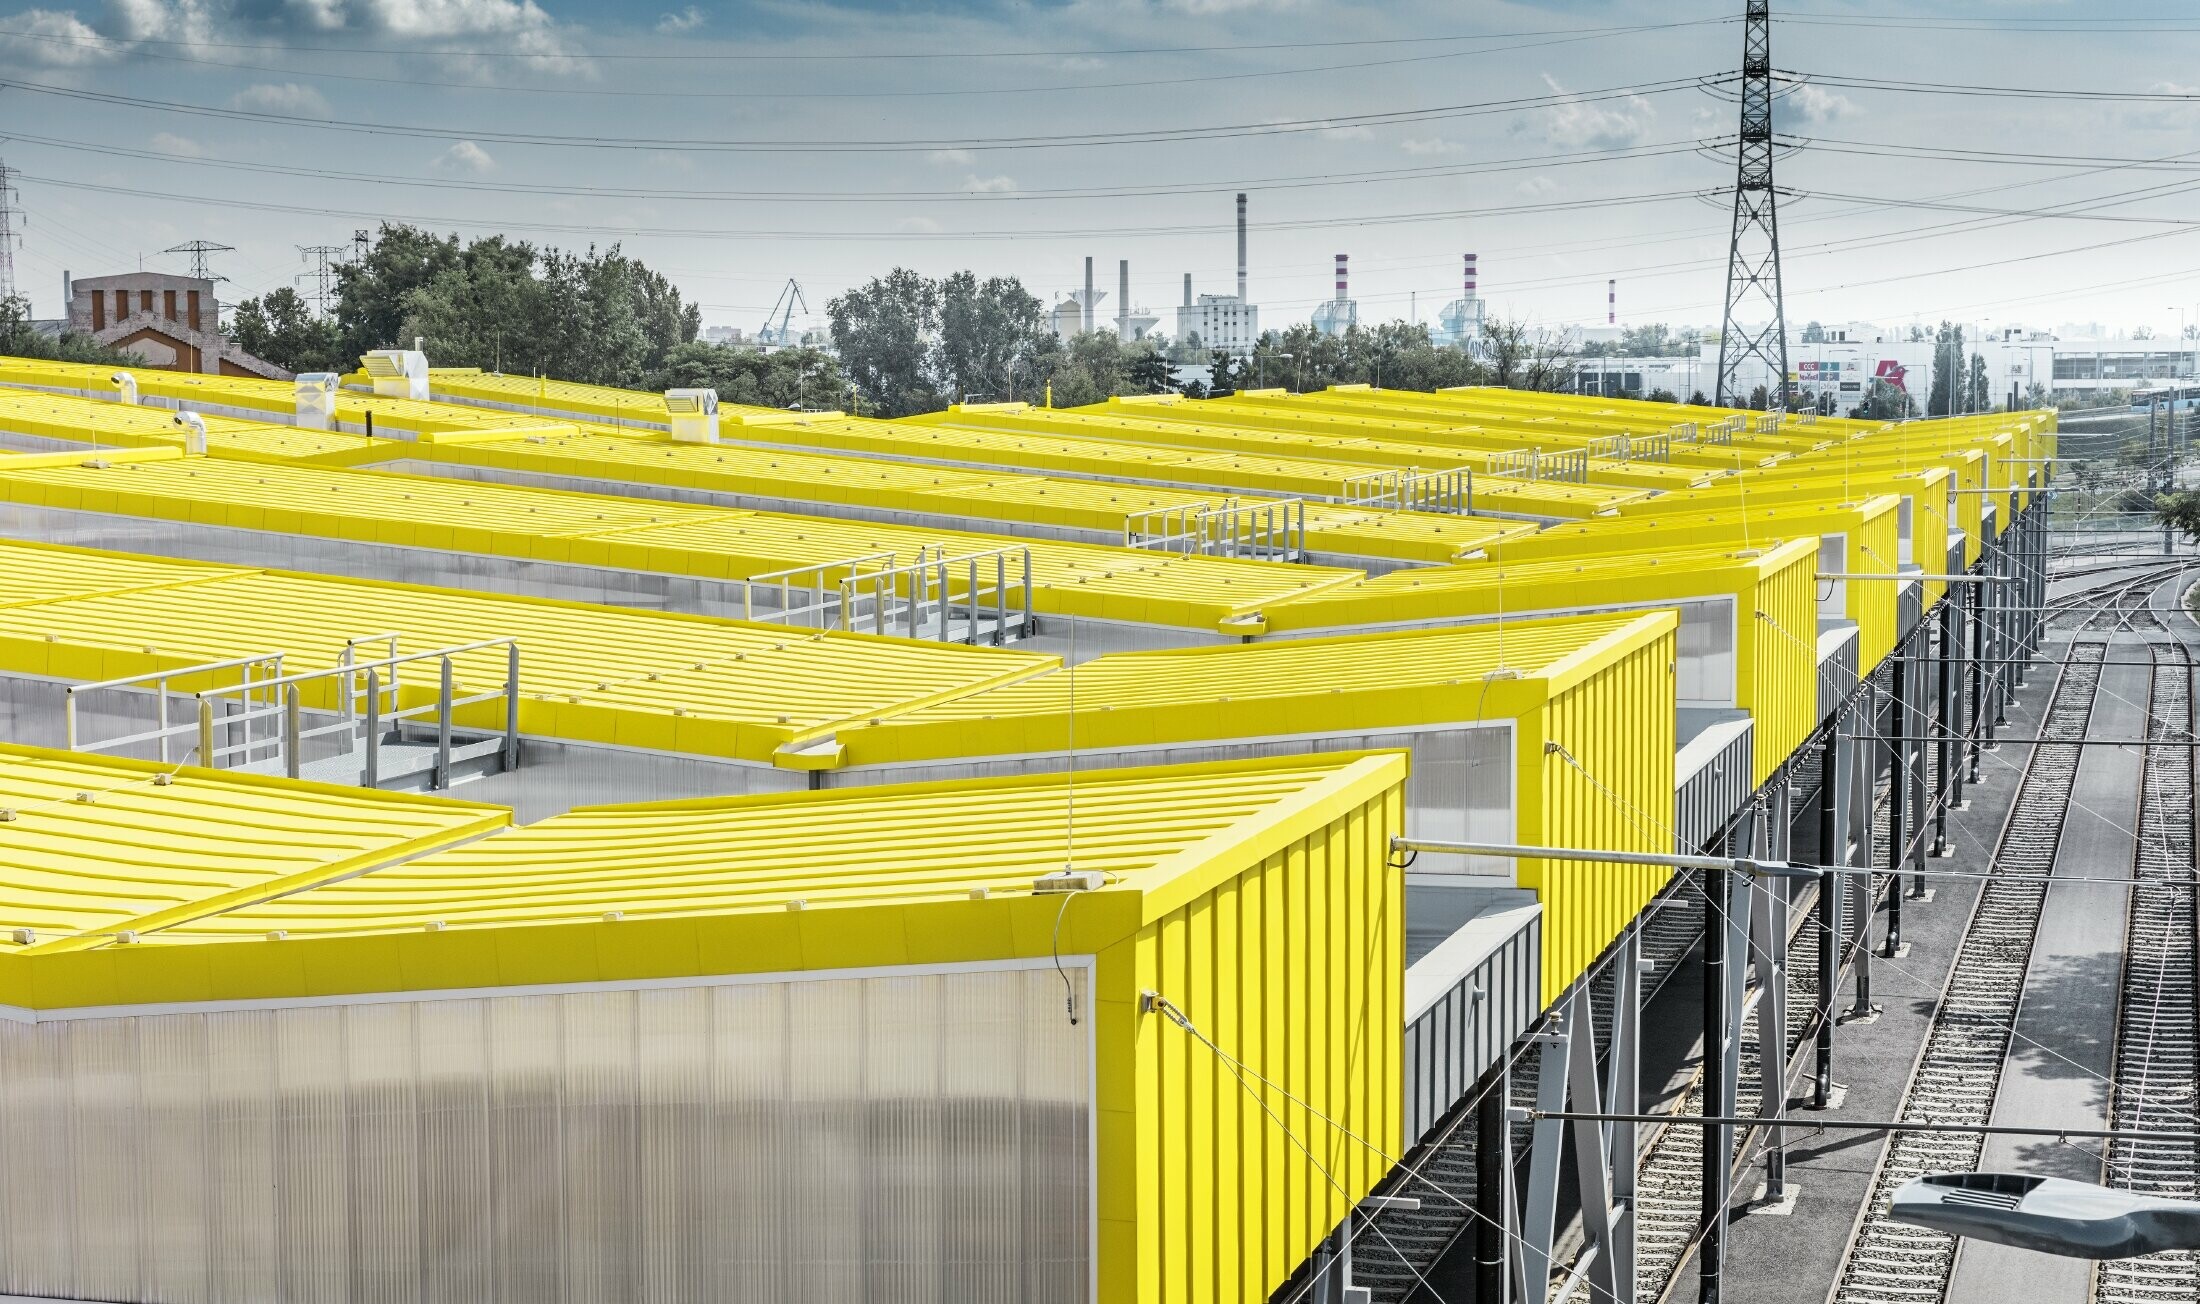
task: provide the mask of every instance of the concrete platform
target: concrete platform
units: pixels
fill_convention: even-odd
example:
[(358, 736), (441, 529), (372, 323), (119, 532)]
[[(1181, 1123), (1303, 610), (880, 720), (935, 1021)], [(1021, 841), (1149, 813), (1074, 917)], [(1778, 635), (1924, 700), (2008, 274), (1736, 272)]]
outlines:
[[(1730, 1301), (1816, 1304), (1829, 1290), (1886, 1140), (1880, 1133), (1811, 1132), (1802, 1082), (1790, 1082), (1794, 1122), (1788, 1129), (1788, 1178), (1800, 1193), (1787, 1213), (1739, 1204), (1730, 1231), (1724, 1298)], [(1883, 1012), (1872, 1021), (1843, 1023), (1835, 1033), (1834, 1082), (1845, 1086), (1839, 1116), (1887, 1119), (1895, 1115), (1979, 887), (1977, 880), (1939, 880), (1931, 902), (1904, 901), (1902, 938), (1909, 950), (1902, 959), (1871, 958), (1873, 998)], [(1988, 862), (2022, 775), (2029, 748), (2005, 743), (1985, 756), (1979, 784), (1966, 786), (1967, 809), (1950, 813), (1949, 840), (1955, 856), (1928, 862), (1928, 870), (1982, 870)], [(2035, 669), (2010, 710), (2007, 734), (2027, 738), (2035, 734), (2052, 684), (2052, 670)], [(1692, 1259), (1681, 1268), (1671, 1300), (1695, 1300), (1698, 1267)], [(1747, 1200), (1763, 1182), (1762, 1164), (1736, 1178), (1737, 1199)], [(1836, 1007), (1845, 1010), (1854, 996), (1853, 977), (1843, 988)], [(1798, 962), (1810, 962), (1816, 943), (1799, 943)], [(1885, 937), (1884, 905), (1874, 925), (1874, 939)], [(1700, 1022), (1696, 1010), (1674, 1012)]]

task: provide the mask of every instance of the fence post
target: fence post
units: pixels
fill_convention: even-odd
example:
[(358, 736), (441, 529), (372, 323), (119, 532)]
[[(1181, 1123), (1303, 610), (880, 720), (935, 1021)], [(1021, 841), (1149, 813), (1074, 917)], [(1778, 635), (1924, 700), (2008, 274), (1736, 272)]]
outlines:
[(203, 695), (197, 697), (198, 715), (198, 742), (199, 764), (211, 768), (216, 767), (214, 719), (211, 700)]
[(453, 683), (452, 660), (447, 653), (440, 660), (437, 754), (431, 785), (437, 789), (447, 788), (449, 784)]
[(520, 701), (519, 644), (515, 641), (508, 646), (508, 657), (506, 686), (507, 716), (502, 760), (504, 769), (508, 771), (518, 768), (520, 757), (519, 719)]
[(300, 777), (301, 762), (300, 751), (300, 704), (298, 684), (292, 683), (285, 686), (282, 742), (285, 760), (285, 772), (292, 780)]
[(1007, 642), (1006, 553), (998, 550), (994, 553), (996, 564), (995, 601), (996, 605), (996, 626), (993, 641), (996, 646)]
[(362, 778), (363, 786), (378, 787), (380, 731), (380, 668), (370, 667), (367, 671), (367, 702), (364, 763)]

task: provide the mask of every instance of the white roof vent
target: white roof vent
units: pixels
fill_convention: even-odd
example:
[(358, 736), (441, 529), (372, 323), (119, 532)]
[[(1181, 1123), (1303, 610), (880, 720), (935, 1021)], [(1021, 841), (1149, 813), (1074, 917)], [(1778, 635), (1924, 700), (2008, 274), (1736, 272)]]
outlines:
[(362, 365), (372, 380), (375, 394), (384, 397), (424, 400), (429, 399), (428, 366), (425, 354), (419, 350), (382, 349), (370, 351), (362, 356)]
[(717, 442), (719, 401), (716, 389), (704, 388), (666, 390), (664, 394), (669, 429), (676, 442), (712, 444)]

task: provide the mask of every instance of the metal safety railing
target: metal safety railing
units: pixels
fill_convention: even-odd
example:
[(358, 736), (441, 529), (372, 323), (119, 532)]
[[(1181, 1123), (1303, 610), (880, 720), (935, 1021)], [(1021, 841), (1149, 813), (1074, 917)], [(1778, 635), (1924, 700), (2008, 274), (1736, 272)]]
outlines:
[(1350, 505), (1463, 515), (1473, 513), (1473, 473), (1465, 469), (1425, 472), (1409, 468), (1404, 470), (1376, 472), (1348, 477), (1341, 486), (1341, 499)]
[(1786, 415), (1785, 408), (1776, 407), (1767, 410), (1755, 418), (1754, 429), (1757, 433), (1775, 433), (1780, 429)]
[(839, 588), (839, 627), (848, 630), (946, 642), (998, 644), (1032, 634), (1031, 561), (1029, 548), (1006, 547), (950, 556), (944, 548), (930, 554), (922, 550), (911, 564), (861, 572), (841, 580)]
[[(898, 559), (896, 552), (884, 551), (755, 575), (742, 582), (742, 619), (776, 621), (818, 628), (834, 628), (841, 610), (842, 580), (860, 575), (894, 570)], [(759, 609), (758, 595), (776, 596), (777, 608)]]
[(1626, 433), (1591, 439), (1584, 450), (1588, 458), (1623, 461), (1670, 462), (1672, 438), (1666, 434), (1640, 436)]
[(1585, 448), (1545, 454), (1533, 448), (1489, 453), (1482, 473), (1487, 476), (1536, 481), (1587, 483), (1589, 454)]
[(1293, 561), (1305, 556), (1305, 504), (1299, 499), (1256, 500), (1249, 502), (1230, 497), (1218, 503), (1198, 503), (1129, 514), (1125, 520), (1124, 542), (1126, 547), (1169, 552), (1179, 555)]
[[(356, 765), (357, 783), (376, 788), (386, 779), (425, 771), (431, 788), (449, 787), (454, 763), (494, 754), (506, 770), (519, 765), (519, 644), (508, 636), (410, 653), (398, 652), (396, 633), (349, 640), (332, 668), (282, 674), (280, 653), (233, 659), (71, 686), (65, 697), (66, 734), (71, 751), (108, 752), (151, 743), (160, 761), (307, 777), (309, 770), (334, 776)], [(89, 742), (81, 735), (78, 701), (96, 692), (154, 692), (155, 727)], [(455, 675), (455, 658), (505, 648), (504, 680), (494, 687), (461, 695)], [(455, 716), (460, 709), (501, 699), (506, 703), (501, 733), (483, 741), (454, 736)], [(434, 690), (426, 700), (407, 708), (400, 697), (405, 666), (431, 663), (435, 669)], [(238, 682), (183, 693), (172, 690), (174, 681), (238, 670)], [(382, 751), (393, 741), (421, 754), (425, 763), (384, 769)], [(187, 699), (193, 704), (185, 720), (171, 717), (170, 700)], [(387, 655), (361, 660), (358, 649), (374, 642), (386, 645)], [(427, 743), (407, 740), (406, 725), (431, 729)], [(308, 762), (308, 746), (327, 747), (325, 761)]]

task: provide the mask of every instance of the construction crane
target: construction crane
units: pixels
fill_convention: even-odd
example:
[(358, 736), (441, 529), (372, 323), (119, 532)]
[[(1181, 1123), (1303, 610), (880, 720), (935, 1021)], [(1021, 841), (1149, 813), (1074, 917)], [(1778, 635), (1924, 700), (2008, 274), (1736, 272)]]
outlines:
[(797, 305), (807, 316), (810, 312), (798, 281), (790, 277), (758, 331), (759, 346), (768, 349), (774, 347), (789, 347), (797, 342), (790, 334), (791, 316)]

